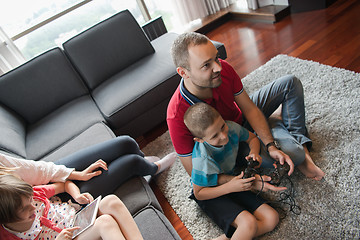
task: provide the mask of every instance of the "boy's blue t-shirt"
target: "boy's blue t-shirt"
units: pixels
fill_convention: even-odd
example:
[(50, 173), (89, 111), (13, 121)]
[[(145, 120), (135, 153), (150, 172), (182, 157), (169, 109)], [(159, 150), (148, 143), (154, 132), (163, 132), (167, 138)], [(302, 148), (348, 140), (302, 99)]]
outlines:
[(191, 182), (201, 187), (218, 186), (218, 174), (227, 174), (232, 175), (236, 162), (237, 155), (238, 151), (238, 144), (242, 141), (246, 141), (249, 137), (249, 133), (247, 129), (236, 123), (231, 121), (225, 121), (229, 128), (228, 136), (230, 141), (225, 145), (221, 147), (215, 147), (205, 142), (202, 143), (196, 142), (195, 143), (192, 154), (192, 169)]

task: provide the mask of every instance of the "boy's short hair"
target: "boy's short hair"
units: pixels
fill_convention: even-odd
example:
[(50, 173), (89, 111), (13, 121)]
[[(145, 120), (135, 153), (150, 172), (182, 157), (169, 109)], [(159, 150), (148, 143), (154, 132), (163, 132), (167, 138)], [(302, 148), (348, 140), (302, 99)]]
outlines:
[(184, 122), (187, 127), (194, 137), (203, 138), (205, 130), (215, 122), (215, 121), (220, 115), (217, 110), (208, 104), (203, 102), (201, 102), (193, 105), (188, 108), (184, 115)]
[(197, 45), (205, 44), (209, 41), (210, 41), (208, 37), (202, 34), (194, 32), (190, 32), (188, 33), (184, 33), (178, 36), (173, 43), (171, 50), (171, 53), (173, 61), (176, 67), (182, 67), (186, 69), (190, 70), (190, 68), (188, 60), (189, 54), (188, 49), (190, 45), (196, 46)]
[(0, 175), (0, 224), (5, 224), (15, 222), (20, 220), (18, 216), (18, 211), (20, 206), (22, 206), (22, 197), (31, 197), (33, 194), (33, 189), (31, 185), (25, 182), (12, 174), (1, 172)]

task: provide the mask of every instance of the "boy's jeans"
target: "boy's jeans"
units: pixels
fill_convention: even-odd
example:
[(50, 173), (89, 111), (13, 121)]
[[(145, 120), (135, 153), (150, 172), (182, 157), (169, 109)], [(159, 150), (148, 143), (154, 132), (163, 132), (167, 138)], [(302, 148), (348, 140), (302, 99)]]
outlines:
[[(282, 104), (282, 120), (272, 119), (269, 120), (269, 124), (273, 137), (279, 142), (282, 151), (289, 155), (296, 166), (302, 163), (306, 157), (302, 145), (306, 143), (308, 147), (311, 147), (311, 141), (307, 136), (307, 130), (305, 124), (305, 113), (303, 88), (299, 79), (292, 75), (287, 75), (272, 82), (255, 92), (250, 96), (251, 100), (255, 103), (268, 119), (271, 114)], [(272, 167), (274, 160), (270, 157), (265, 148), (264, 144), (261, 144), (261, 149), (260, 154), (263, 160), (262, 167)], [(244, 126), (251, 131), (253, 131), (250, 125), (245, 118)]]

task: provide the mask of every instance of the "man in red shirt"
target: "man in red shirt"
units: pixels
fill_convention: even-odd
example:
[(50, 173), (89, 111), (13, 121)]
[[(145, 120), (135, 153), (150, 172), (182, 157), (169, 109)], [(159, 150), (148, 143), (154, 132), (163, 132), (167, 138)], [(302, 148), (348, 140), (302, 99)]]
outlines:
[[(261, 154), (263, 160), (262, 167), (271, 167), (274, 161), (278, 161), (282, 164), (288, 163), (290, 167), (289, 176), (294, 171), (294, 163), (302, 173), (308, 177), (319, 180), (324, 176), (324, 172), (313, 163), (306, 146), (311, 146), (311, 141), (307, 136), (303, 98), (302, 83), (294, 76), (286, 76), (271, 83), (249, 97), (243, 87), (240, 79), (230, 64), (218, 58), (218, 53), (216, 48), (206, 36), (196, 33), (186, 33), (179, 36), (173, 43), (172, 54), (178, 73), (182, 78), (181, 82), (170, 101), (167, 112), (167, 121), (172, 142), (186, 171), (191, 175), (192, 165), (192, 159), (191, 155), (194, 144), (193, 137), (183, 122), (183, 116), (188, 107), (196, 102), (203, 101), (211, 105), (217, 109), (225, 120), (232, 120), (256, 132), (263, 144)], [(282, 103), (282, 120), (274, 121), (270, 130), (267, 119)], [(218, 178), (219, 184), (229, 181), (234, 176), (222, 175)], [(265, 182), (264, 190), (283, 190)]]

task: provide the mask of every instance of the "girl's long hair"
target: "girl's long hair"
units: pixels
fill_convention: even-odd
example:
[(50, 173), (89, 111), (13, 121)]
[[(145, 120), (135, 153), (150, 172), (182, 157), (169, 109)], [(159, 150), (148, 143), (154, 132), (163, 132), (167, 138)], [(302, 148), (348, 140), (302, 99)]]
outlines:
[(31, 185), (25, 182), (18, 177), (12, 174), (16, 168), (8, 168), (0, 166), (0, 224), (5, 224), (15, 222), (20, 220), (18, 216), (18, 211), (22, 204), (22, 199), (31, 197), (33, 194), (33, 189)]

